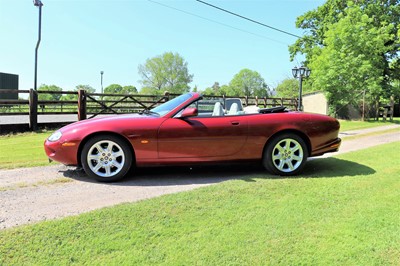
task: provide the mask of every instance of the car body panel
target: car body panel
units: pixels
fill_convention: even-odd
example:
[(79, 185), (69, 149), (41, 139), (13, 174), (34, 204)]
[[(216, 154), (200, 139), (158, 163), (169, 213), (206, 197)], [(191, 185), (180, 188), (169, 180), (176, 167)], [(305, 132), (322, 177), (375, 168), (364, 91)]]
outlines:
[(158, 133), (158, 146), (159, 158), (185, 158), (210, 157), (231, 156), (240, 152), (246, 141), (248, 128), (246, 119), (242, 117), (220, 117), (200, 118), (195, 117), (184, 119), (167, 119), (160, 127)]

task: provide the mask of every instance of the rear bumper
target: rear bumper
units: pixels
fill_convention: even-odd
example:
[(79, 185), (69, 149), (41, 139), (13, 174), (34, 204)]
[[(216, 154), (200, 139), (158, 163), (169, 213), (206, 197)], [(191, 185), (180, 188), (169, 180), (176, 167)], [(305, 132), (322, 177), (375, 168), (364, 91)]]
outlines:
[(326, 153), (335, 152), (339, 150), (341, 143), (341, 139), (339, 138), (337, 138), (331, 142), (328, 143), (321, 147), (320, 147), (316, 150), (312, 151), (310, 157), (318, 156), (322, 155)]

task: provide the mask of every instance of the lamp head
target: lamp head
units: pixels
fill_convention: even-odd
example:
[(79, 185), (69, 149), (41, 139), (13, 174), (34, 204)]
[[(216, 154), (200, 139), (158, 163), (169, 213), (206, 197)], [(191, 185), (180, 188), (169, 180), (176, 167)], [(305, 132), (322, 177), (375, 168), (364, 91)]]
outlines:
[(292, 74), (294, 78), (297, 78), (299, 69), (296, 67), (295, 66), (292, 70)]
[(305, 74), (306, 77), (309, 77), (310, 76), (311, 70), (307, 68)]
[(305, 74), (306, 70), (307, 69), (303, 66), (299, 68), (300, 76), (302, 76), (302, 78)]
[(33, 0), (34, 6), (41, 7), (39, 6), (43, 6), (43, 2), (42, 4), (41, 0)]

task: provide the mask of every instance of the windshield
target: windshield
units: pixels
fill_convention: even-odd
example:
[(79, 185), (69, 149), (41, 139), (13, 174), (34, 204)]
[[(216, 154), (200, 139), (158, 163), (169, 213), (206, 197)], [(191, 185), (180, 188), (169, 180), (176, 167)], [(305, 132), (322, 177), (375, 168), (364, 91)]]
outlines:
[(158, 113), (161, 117), (162, 116), (168, 113), (187, 100), (193, 96), (192, 93), (188, 93), (179, 96), (161, 105), (150, 110), (152, 112)]

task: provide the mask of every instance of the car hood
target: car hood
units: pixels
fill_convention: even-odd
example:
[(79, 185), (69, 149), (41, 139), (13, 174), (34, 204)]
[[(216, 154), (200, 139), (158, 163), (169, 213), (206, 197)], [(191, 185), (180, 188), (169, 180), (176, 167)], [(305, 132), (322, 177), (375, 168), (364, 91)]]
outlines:
[(74, 131), (78, 131), (81, 129), (86, 129), (95, 128), (96, 130), (100, 130), (104, 128), (112, 127), (123, 125), (130, 125), (134, 124), (141, 123), (145, 120), (159, 119), (160, 117), (148, 115), (130, 114), (126, 114), (122, 115), (110, 115), (98, 118), (93, 118), (80, 121), (65, 126), (60, 129), (63, 132)]

